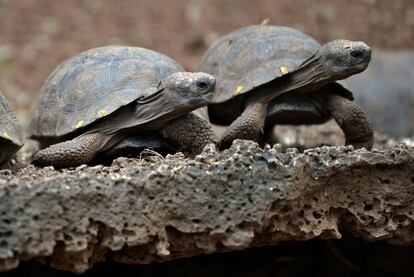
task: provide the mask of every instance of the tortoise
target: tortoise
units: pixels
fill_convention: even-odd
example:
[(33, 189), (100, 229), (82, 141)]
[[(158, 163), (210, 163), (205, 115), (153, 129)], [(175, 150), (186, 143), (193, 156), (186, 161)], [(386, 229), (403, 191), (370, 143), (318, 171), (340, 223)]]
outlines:
[(0, 91), (0, 166), (5, 165), (24, 144), (23, 131), (17, 119), (15, 114), (10, 107), (5, 97), (4, 97)]
[(310, 36), (289, 27), (254, 25), (237, 30), (221, 38), (210, 47), (202, 59), (199, 70), (214, 75), (217, 80), (216, 91), (211, 104), (207, 107), (211, 122), (220, 125), (229, 125), (219, 143), (221, 149), (229, 147), (234, 139), (250, 139), (259, 142), (271, 142), (274, 124), (319, 124), (334, 118), (344, 132), (347, 144), (352, 144), (355, 148), (365, 147), (371, 150), (373, 143), (373, 130), (369, 120), (359, 106), (353, 102), (353, 94), (335, 81), (363, 71), (370, 64), (371, 50), (363, 41), (335, 40), (321, 45)]
[(215, 78), (208, 74), (200, 72), (195, 73), (185, 72), (181, 66), (165, 55), (145, 48), (121, 46), (107, 46), (88, 50), (65, 61), (54, 70), (42, 86), (39, 100), (33, 114), (29, 127), (30, 138), (37, 140), (43, 149), (35, 154), (33, 163), (40, 166), (51, 165), (58, 167), (68, 167), (90, 162), (96, 157), (108, 152), (114, 153), (114, 148), (134, 147), (134, 145), (152, 144), (152, 138), (167, 139), (187, 148), (193, 153), (199, 153), (205, 145), (216, 140), (210, 123), (191, 112), (206, 105), (211, 101), (215, 86)]
[(355, 91), (355, 102), (360, 105), (371, 119), (374, 127), (378, 132), (393, 137), (410, 137), (414, 136), (414, 66), (414, 52), (406, 50), (380, 51), (376, 50), (373, 54), (371, 63), (367, 70), (360, 74), (350, 77), (344, 81), (344, 85), (349, 89)]

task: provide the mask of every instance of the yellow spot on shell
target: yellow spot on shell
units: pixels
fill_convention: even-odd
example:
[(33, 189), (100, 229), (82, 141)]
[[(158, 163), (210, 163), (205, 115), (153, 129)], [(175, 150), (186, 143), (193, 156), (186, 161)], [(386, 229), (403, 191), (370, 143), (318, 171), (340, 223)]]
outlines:
[(238, 86), (235, 91), (237, 93), (238, 93), (242, 92), (243, 88), (243, 86)]
[(284, 75), (285, 74), (289, 73), (289, 72), (288, 68), (282, 65), (282, 66), (279, 67), (280, 72)]
[(76, 126), (74, 127), (79, 128), (83, 126), (85, 122), (82, 120), (80, 120), (76, 125)]
[(4, 130), (3, 135), (6, 139), (10, 139), (10, 137), (7, 132), (5, 132)]
[(102, 109), (97, 112), (98, 117), (102, 117), (106, 115), (106, 110), (104, 109)]

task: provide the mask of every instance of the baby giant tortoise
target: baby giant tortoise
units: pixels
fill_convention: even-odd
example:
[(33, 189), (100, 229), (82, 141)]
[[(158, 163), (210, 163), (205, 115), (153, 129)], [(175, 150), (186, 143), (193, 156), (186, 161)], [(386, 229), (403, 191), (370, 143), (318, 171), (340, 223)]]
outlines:
[(370, 123), (361, 109), (354, 103), (352, 94), (335, 81), (363, 71), (368, 66), (371, 56), (371, 50), (365, 43), (345, 40), (337, 40), (321, 45), (308, 35), (287, 27), (265, 26), (250, 26), (226, 35), (213, 44), (204, 57), (199, 69), (211, 74), (217, 78), (216, 92), (208, 109), (211, 122), (221, 125), (229, 125), (220, 142), (220, 148), (227, 148), (235, 138), (261, 141), (263, 132), (265, 136), (264, 140), (269, 141), (275, 124), (317, 124), (325, 122), (333, 117), (345, 133), (346, 143), (358, 148), (363, 146), (371, 150), (373, 143), (373, 131)]
[(109, 46), (86, 51), (64, 62), (53, 71), (42, 87), (39, 101), (33, 115), (29, 129), (32, 138), (38, 140), (43, 147), (53, 144), (35, 155), (33, 162), (38, 165), (53, 165), (57, 167), (76, 166), (90, 161), (96, 156), (126, 143), (132, 146), (131, 140), (148, 140), (148, 134), (161, 136), (187, 147), (196, 154), (207, 144), (216, 140), (215, 136), (209, 123), (191, 112), (196, 109), (206, 105), (211, 101), (216, 79), (209, 74), (184, 72), (182, 67), (165, 55), (146, 49), (135, 47)]
[(18, 150), (22, 147), (24, 142), (22, 129), (14, 113), (10, 107), (5, 97), (0, 93), (0, 166), (8, 162)]

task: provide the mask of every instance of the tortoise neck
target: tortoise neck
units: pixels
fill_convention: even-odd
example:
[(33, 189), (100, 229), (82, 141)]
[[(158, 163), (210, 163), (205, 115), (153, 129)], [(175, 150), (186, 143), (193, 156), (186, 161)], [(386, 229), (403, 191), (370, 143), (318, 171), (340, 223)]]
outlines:
[(301, 92), (305, 92), (314, 91), (332, 82), (332, 78), (328, 72), (324, 68), (319, 51), (318, 51), (307, 60), (299, 66), (299, 68), (292, 73), (286, 85), (292, 90), (297, 90)]
[(282, 94), (294, 91), (296, 92), (303, 93), (315, 91), (333, 81), (329, 74), (324, 70), (322, 62), (320, 60), (320, 54), (319, 51), (303, 62), (297, 69), (279, 78), (277, 78), (257, 88), (257, 92), (254, 94), (255, 102), (269, 102)]

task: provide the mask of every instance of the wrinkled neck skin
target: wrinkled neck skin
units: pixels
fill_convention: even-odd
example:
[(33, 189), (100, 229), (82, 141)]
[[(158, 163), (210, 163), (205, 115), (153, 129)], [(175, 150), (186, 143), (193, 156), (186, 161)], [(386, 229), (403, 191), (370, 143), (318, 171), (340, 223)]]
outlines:
[[(154, 130), (154, 129), (158, 129), (173, 120), (197, 109), (205, 106), (209, 103), (200, 97), (190, 98), (184, 95), (179, 95), (175, 92), (171, 91), (167, 88), (165, 88), (160, 92), (160, 95), (153, 98), (148, 102), (143, 103), (142, 101), (137, 101), (134, 113), (135, 123), (139, 122), (145, 119), (148, 123), (144, 124), (143, 127)], [(178, 96), (169, 97), (166, 95), (177, 95)]]
[(323, 68), (323, 64), (321, 60), (321, 55), (320, 51), (318, 51), (299, 66), (299, 68), (283, 76), (258, 87), (253, 97), (255, 102), (270, 102), (282, 94), (294, 91), (297, 92), (304, 93), (314, 91), (336, 80)]
[(101, 120), (93, 127), (89, 133), (96, 131), (107, 134), (113, 134), (120, 131), (124, 132), (143, 133), (149, 130), (157, 130), (172, 120), (208, 104), (198, 98), (190, 99), (192, 98), (174, 97), (177, 93), (164, 88), (149, 96), (139, 99), (123, 107)]

